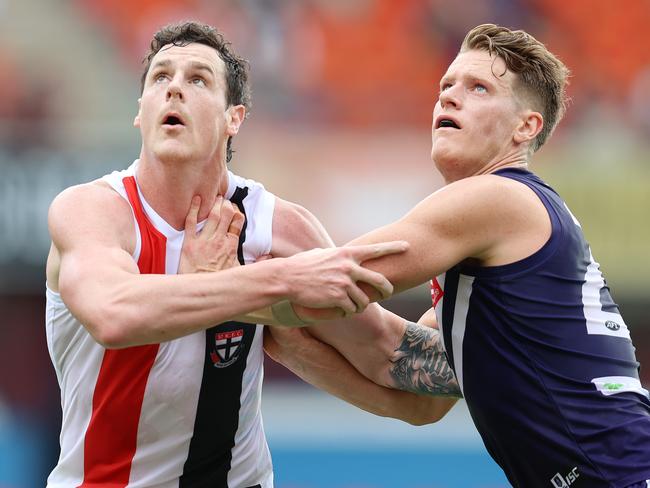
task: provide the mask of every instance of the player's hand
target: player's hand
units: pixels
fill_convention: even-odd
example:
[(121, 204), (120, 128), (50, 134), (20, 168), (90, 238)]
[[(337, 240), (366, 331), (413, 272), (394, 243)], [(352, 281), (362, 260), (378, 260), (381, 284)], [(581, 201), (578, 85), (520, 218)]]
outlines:
[(239, 265), (237, 254), (239, 238), (245, 218), (236, 206), (222, 196), (218, 196), (201, 231), (197, 231), (197, 218), (201, 200), (199, 196), (195, 196), (192, 200), (191, 206), (185, 220), (185, 233), (178, 273), (212, 272), (234, 267)]
[[(289, 301), (293, 303), (299, 317), (306, 321), (327, 320), (364, 311), (372, 299), (359, 287), (359, 283), (366, 283), (379, 293), (380, 298), (387, 298), (393, 293), (393, 285), (382, 274), (363, 267), (361, 263), (387, 255), (405, 252), (408, 248), (408, 243), (403, 240), (375, 244), (324, 249), (317, 249), (297, 254), (287, 259), (286, 274), (285, 278), (291, 287)], [(310, 312), (305, 307), (316, 309), (331, 309)]]

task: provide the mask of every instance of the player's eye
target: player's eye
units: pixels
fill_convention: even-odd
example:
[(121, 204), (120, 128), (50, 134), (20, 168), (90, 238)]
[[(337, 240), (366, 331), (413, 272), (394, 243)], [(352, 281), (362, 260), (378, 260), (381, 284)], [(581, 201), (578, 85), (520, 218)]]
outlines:
[(475, 91), (479, 93), (487, 93), (487, 87), (479, 83), (476, 83), (473, 88), (474, 90)]
[(205, 87), (206, 85), (206, 83), (204, 79), (200, 77), (194, 77), (196, 78), (192, 78), (191, 83), (198, 86)]
[(161, 83), (167, 80), (168, 78), (169, 77), (165, 74), (163, 73), (159, 73), (154, 76), (154, 82), (157, 83)]

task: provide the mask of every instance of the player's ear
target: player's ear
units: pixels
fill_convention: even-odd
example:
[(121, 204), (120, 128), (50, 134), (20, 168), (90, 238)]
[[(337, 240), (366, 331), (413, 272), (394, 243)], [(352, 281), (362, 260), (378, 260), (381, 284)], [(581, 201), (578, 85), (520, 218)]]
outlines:
[(237, 134), (241, 125), (245, 118), (246, 112), (246, 108), (242, 105), (229, 106), (226, 112), (226, 131), (228, 135), (233, 136)]
[(526, 110), (522, 115), (520, 122), (516, 128), (513, 136), (515, 144), (522, 144), (534, 140), (541, 131), (543, 127), (543, 116), (538, 112), (530, 110)]
[(140, 126), (141, 105), (141, 98), (138, 98), (138, 111), (134, 119), (133, 126), (137, 128), (141, 127)]

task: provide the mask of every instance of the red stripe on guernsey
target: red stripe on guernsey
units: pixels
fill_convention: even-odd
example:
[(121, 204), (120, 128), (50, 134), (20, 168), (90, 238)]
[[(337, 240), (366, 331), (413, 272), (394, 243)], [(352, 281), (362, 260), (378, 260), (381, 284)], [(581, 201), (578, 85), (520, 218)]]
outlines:
[[(84, 439), (84, 480), (80, 487), (86, 488), (102, 486), (117, 488), (128, 486), (132, 462), (136, 451), (138, 427), (147, 380), (157, 354), (159, 345), (146, 345), (117, 350), (105, 350), (93, 397), (91, 419)], [(141, 274), (165, 274), (166, 237), (156, 230), (146, 216), (142, 208), (134, 177), (125, 177), (123, 181), (129, 200), (134, 211), (141, 235), (141, 248), (138, 265)]]
[(432, 304), (435, 309), (440, 299), (444, 296), (444, 292), (438, 281), (435, 276), (430, 282), (431, 288), (431, 292)]

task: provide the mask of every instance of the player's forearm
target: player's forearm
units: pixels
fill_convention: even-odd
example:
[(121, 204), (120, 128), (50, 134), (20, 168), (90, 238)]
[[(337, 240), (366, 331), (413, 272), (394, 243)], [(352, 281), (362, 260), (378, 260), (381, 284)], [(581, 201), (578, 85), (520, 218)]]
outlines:
[(306, 382), (368, 412), (381, 416), (396, 418), (415, 425), (427, 424), (440, 420), (453, 404), (447, 399), (439, 399), (423, 397), (409, 392), (400, 391), (377, 385), (365, 377), (332, 347), (312, 337), (304, 330), (299, 331), (275, 331), (276, 335), (280, 332), (283, 337), (278, 341), (265, 341), (265, 347), (269, 355), (289, 369)]
[(461, 398), (462, 396), (458, 382), (450, 365), (442, 343), (442, 335), (438, 329), (407, 321), (404, 334), (391, 359), (389, 369), (390, 381), (395, 388), (421, 394), (446, 397)]
[(283, 278), (282, 263), (278, 261), (230, 269), (214, 273), (175, 275), (129, 275), (109, 285), (99, 282), (96, 294), (74, 287), (62, 287), (62, 296), (80, 302), (72, 294), (84, 293), (84, 302), (95, 296), (90, 306), (75, 307), (81, 321), (101, 344), (110, 348), (119, 348), (137, 345), (169, 341), (235, 318), (253, 310), (261, 309), (287, 297), (289, 292), (287, 280)]
[(371, 306), (363, 313), (341, 322), (328, 322), (311, 327), (310, 331), (315, 337), (337, 349), (363, 376), (380, 385), (423, 395), (458, 398), (462, 396), (455, 376), (448, 362), (439, 330), (433, 327), (435, 323), (435, 315), (432, 309), (423, 316), (418, 324), (410, 322), (379, 306)]

